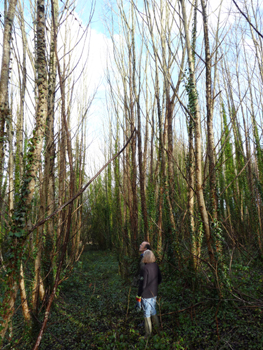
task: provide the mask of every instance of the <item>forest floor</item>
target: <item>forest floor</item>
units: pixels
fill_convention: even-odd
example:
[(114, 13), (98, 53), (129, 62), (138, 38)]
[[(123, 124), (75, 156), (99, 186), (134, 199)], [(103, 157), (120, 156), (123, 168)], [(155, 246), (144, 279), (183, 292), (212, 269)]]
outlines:
[[(114, 254), (108, 251), (86, 251), (76, 265), (71, 275), (61, 286), (59, 297), (55, 300), (49, 321), (40, 346), (41, 350), (48, 350), (59, 349), (63, 350), (80, 349), (160, 349), (171, 350), (194, 349), (231, 349), (236, 350), (263, 349), (263, 341), (262, 322), (263, 316), (261, 308), (246, 306), (231, 299), (218, 299), (214, 291), (204, 288), (199, 292), (193, 292), (189, 285), (176, 277), (176, 273), (167, 273), (166, 266), (160, 265), (163, 277), (163, 281), (159, 287), (158, 304), (158, 312), (161, 323), (161, 330), (159, 335), (154, 331), (148, 342), (144, 338), (144, 327), (140, 325), (143, 321), (143, 312), (136, 312), (134, 308), (137, 289), (122, 280), (118, 273), (118, 263)], [(33, 348), (24, 339), (9, 349), (29, 350)], [(242, 277), (247, 279), (243, 284), (251, 289), (251, 276), (242, 273)]]

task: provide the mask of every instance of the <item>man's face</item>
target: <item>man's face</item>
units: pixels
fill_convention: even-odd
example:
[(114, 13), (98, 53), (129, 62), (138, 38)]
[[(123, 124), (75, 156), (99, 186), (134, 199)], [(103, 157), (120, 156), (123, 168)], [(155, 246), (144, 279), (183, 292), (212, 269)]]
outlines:
[(142, 242), (139, 248), (139, 252), (144, 252), (146, 250), (146, 246), (147, 242), (143, 241), (145, 242)]

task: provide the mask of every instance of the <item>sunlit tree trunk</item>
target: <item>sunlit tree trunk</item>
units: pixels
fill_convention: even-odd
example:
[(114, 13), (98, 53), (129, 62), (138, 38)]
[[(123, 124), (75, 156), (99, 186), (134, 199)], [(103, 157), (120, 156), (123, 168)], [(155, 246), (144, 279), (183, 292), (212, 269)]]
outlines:
[[(143, 230), (144, 234), (144, 238), (147, 242), (149, 239), (148, 227), (147, 208), (146, 204), (145, 183), (145, 170), (142, 151), (143, 153), (142, 140), (141, 115), (140, 96), (141, 86), (140, 75), (139, 78), (139, 93), (137, 93), (136, 83), (135, 78), (135, 74), (133, 76), (133, 85), (134, 93), (136, 98), (137, 114), (137, 120), (138, 150), (139, 170), (140, 192), (141, 202), (143, 221), (144, 225)], [(135, 47), (133, 48), (134, 60), (134, 66), (133, 68), (134, 72), (136, 71), (135, 60)], [(141, 66), (141, 62), (139, 60), (139, 66)]]
[(16, 135), (16, 143), (15, 164), (15, 192), (18, 193), (21, 183), (22, 176), (23, 172), (23, 139), (24, 115), (25, 97), (27, 74), (26, 63), (27, 63), (26, 59), (27, 43), (22, 6), (20, 0), (18, 3), (19, 9), (19, 17), (18, 17), (21, 30), (23, 46), (22, 66), (18, 65), (18, 67), (22, 72), (22, 79), (19, 79), (20, 89), (20, 106), (18, 114), (17, 112)]
[[(42, 257), (43, 243), (44, 225), (43, 225), (37, 228), (37, 230), (35, 243), (35, 247), (37, 247), (37, 250), (35, 259), (34, 263), (35, 267), (35, 273), (32, 294), (32, 310), (36, 318), (38, 316), (39, 296), (40, 279), (41, 267), (41, 259)], [(40, 200), (39, 213), (40, 219), (44, 219), (45, 206), (46, 198), (46, 194), (44, 190), (45, 184), (45, 180), (43, 177), (42, 173), (42, 169), (40, 169)]]
[(25, 283), (24, 269), (23, 266), (22, 261), (20, 264), (20, 268), (19, 285), (20, 292), (21, 304), (23, 312), (24, 319), (28, 325), (31, 320), (31, 316), (27, 298)]
[(9, 101), (8, 96), (9, 74), (10, 63), (11, 49), (11, 39), (13, 31), (13, 25), (17, 0), (10, 0), (8, 5), (8, 9), (5, 8), (4, 29), (2, 48), (1, 76), (0, 81), (0, 193), (1, 195), (2, 185), (3, 167), (4, 161), (4, 134), (6, 118), (10, 116)]
[[(207, 125), (207, 132), (208, 148), (209, 170), (209, 178), (211, 197), (211, 202), (212, 215), (213, 219), (217, 221), (218, 217), (218, 212), (217, 214), (218, 206), (217, 191), (216, 178), (215, 165), (214, 142), (213, 119), (213, 111), (212, 92), (211, 61), (210, 46), (209, 42), (208, 19), (206, 5), (205, 1), (201, 0), (202, 9), (203, 25), (204, 30), (205, 52), (206, 74), (206, 103)], [(217, 248), (219, 248), (218, 243), (217, 241)]]

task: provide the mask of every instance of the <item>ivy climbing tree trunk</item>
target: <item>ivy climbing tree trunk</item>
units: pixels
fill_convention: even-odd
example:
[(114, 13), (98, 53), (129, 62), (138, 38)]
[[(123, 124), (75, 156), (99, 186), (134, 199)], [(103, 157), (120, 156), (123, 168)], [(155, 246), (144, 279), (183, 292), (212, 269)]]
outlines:
[(47, 114), (47, 84), (46, 63), (45, 18), (45, 5), (44, 0), (37, 0), (37, 31), (36, 35), (37, 69), (37, 83), (38, 97), (36, 113), (36, 122), (32, 137), (29, 142), (29, 146), (26, 158), (26, 166), (21, 190), (19, 199), (14, 211), (11, 235), (12, 243), (10, 250), (10, 258), (8, 262), (8, 267), (10, 268), (10, 272), (8, 276), (6, 292), (5, 292), (2, 305), (3, 309), (3, 318), (0, 323), (1, 330), (0, 333), (1, 341), (3, 339), (14, 311), (14, 306), (17, 294), (18, 287), (18, 283), (20, 276), (20, 261), (22, 254), (24, 244), (27, 238), (27, 230), (31, 228), (31, 221), (28, 214), (31, 208), (31, 204), (35, 189), (36, 179), (38, 171), (42, 148), (45, 131), (45, 127)]
[(196, 86), (196, 81), (194, 67), (193, 51), (192, 50), (189, 37), (189, 30), (186, 12), (185, 4), (185, 0), (180, 0), (182, 9), (182, 17), (184, 28), (185, 38), (188, 57), (188, 65), (189, 73), (190, 85), (195, 113), (194, 118), (195, 144), (195, 173), (196, 191), (198, 206), (200, 213), (202, 221), (206, 239), (209, 257), (209, 259), (211, 266), (215, 267), (215, 258), (213, 249), (212, 244), (212, 239), (210, 229), (208, 214), (204, 197), (203, 187), (202, 170), (202, 164), (201, 141), (201, 122), (200, 109), (198, 101), (198, 96)]

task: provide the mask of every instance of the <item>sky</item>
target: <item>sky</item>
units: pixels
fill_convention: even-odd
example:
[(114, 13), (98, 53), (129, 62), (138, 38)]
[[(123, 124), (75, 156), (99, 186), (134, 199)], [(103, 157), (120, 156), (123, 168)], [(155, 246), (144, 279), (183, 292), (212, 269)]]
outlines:
[[(106, 60), (110, 57), (112, 48), (106, 27), (107, 21), (105, 19), (109, 14), (109, 7), (112, 2), (116, 6), (116, 1), (104, 0), (97, 0), (95, 4), (90, 1), (78, 0), (76, 10), (77, 16), (83, 24), (87, 24), (92, 7), (94, 11), (90, 26), (89, 46), (88, 75), (90, 82), (91, 89), (98, 88), (94, 102), (92, 106), (88, 123), (88, 139), (91, 140), (88, 154), (88, 158), (91, 164), (94, 164), (91, 169), (96, 169), (105, 161), (104, 152), (104, 140), (108, 138), (108, 132), (107, 128), (108, 122), (108, 115), (105, 106), (105, 97), (107, 90), (106, 83), (104, 77), (106, 66)], [(227, 24), (229, 27), (234, 21), (234, 17), (229, 15), (232, 1), (228, 0), (211, 0), (208, 4), (209, 22), (216, 26), (217, 22), (218, 7), (222, 1), (223, 3), (221, 14), (221, 26), (223, 27)], [(137, 1), (139, 10), (143, 9), (141, 0)], [(201, 29), (199, 20), (198, 27), (199, 33)], [(122, 33), (117, 34), (122, 35)]]
[[(106, 26), (110, 17), (109, 7), (111, 3), (116, 5), (116, 0), (98, 0), (95, 2), (84, 0), (77, 0), (75, 12), (71, 15), (72, 20), (70, 25), (73, 33), (70, 39), (61, 34), (62, 40), (73, 40), (74, 33), (80, 33), (79, 24), (80, 22), (84, 28), (87, 24), (90, 18), (91, 8), (94, 12), (87, 38), (84, 44), (80, 43), (76, 52), (76, 61), (82, 52), (84, 58), (88, 57), (85, 79), (82, 79), (80, 91), (77, 95), (76, 99), (88, 99), (96, 89), (97, 91), (95, 98), (89, 113), (88, 123), (87, 127), (88, 131), (88, 135), (87, 144), (89, 145), (88, 158), (91, 165), (90, 168), (95, 171), (105, 160), (103, 145), (105, 139), (107, 140), (109, 131), (107, 130), (108, 120), (108, 115), (106, 107), (106, 100), (107, 86), (104, 75), (106, 68), (107, 60), (112, 61), (112, 46)], [(234, 16), (229, 16), (229, 11), (232, 1), (228, 0), (223, 0), (223, 6), (221, 16), (221, 23), (222, 27), (226, 22), (229, 27), (234, 21)], [(210, 0), (208, 10), (210, 23), (216, 24), (216, 17), (214, 13), (222, 0)], [(142, 11), (142, 0), (138, 0), (138, 6)], [(0, 0), (0, 10), (2, 14), (3, 0)], [(29, 0), (25, 0), (25, 6), (29, 13), (30, 7), (26, 6)], [(30, 36), (30, 26), (27, 26), (27, 31)], [(60, 7), (65, 1), (59, 0)], [(80, 62), (80, 70), (83, 62)], [(122, 33), (117, 34), (122, 36)]]
[[(88, 38), (89, 52), (89, 58), (87, 64), (88, 70), (87, 74), (91, 93), (96, 89), (96, 95), (89, 114), (88, 123), (88, 136), (87, 145), (89, 145), (87, 157), (89, 163), (87, 172), (91, 174), (99, 170), (98, 168), (105, 162), (104, 147), (104, 138), (108, 136), (105, 128), (108, 123), (108, 118), (105, 106), (106, 83), (105, 82), (104, 75), (106, 68), (106, 62), (108, 54), (109, 39), (105, 33), (105, 28), (103, 22), (103, 6), (104, 1), (97, 0), (94, 10), (94, 13), (90, 25), (90, 29)], [(87, 1), (79, 0), (76, 11), (83, 23), (87, 24), (91, 8), (91, 2)]]

